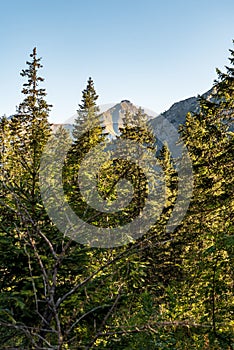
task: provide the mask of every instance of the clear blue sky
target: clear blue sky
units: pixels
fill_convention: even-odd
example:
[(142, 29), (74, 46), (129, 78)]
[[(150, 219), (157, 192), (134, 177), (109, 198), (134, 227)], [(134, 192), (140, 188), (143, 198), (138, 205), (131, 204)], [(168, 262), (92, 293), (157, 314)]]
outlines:
[(118, 102), (123, 99), (129, 99), (134, 103), (151, 109), (157, 112), (161, 112), (167, 109), (176, 101), (205, 92), (211, 87), (216, 76), (215, 67), (223, 69), (228, 62), (229, 51), (234, 37), (234, 0), (78, 0), (42, 0), (35, 2), (31, 0), (0, 0), (0, 115), (9, 115), (15, 113), (15, 107), (22, 100), (21, 89), (24, 81), (19, 73), (25, 66), (33, 47), (37, 46), (38, 53), (42, 58), (43, 69), (40, 74), (45, 78), (44, 86), (47, 90), (47, 100), (54, 105), (51, 114), (51, 120), (55, 122), (64, 121), (75, 113), (88, 77), (93, 76), (100, 104)]

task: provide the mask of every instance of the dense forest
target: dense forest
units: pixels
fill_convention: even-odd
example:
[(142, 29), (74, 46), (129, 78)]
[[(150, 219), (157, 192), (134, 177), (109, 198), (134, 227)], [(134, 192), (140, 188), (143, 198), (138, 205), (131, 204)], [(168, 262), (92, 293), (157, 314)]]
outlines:
[[(0, 127), (1, 150), (0, 155), (0, 261), (0, 348), (10, 350), (48, 350), (117, 349), (134, 350), (215, 349), (230, 350), (234, 348), (233, 329), (234, 300), (233, 295), (233, 231), (234, 203), (233, 188), (234, 142), (233, 124), (234, 110), (234, 50), (230, 50), (230, 65), (225, 72), (217, 70), (217, 79), (214, 83), (211, 98), (200, 98), (200, 110), (196, 113), (188, 114), (185, 123), (180, 129), (181, 139), (186, 146), (193, 168), (193, 192), (189, 207), (182, 221), (171, 231), (166, 228), (178, 198), (178, 173), (170, 150), (166, 142), (160, 150), (145, 115), (141, 109), (134, 115), (126, 114), (115, 143), (130, 144), (132, 154), (137, 152), (132, 143), (139, 145), (139, 152), (134, 159), (144, 157), (144, 164), (150, 163), (153, 155), (164, 175), (165, 191), (163, 205), (154, 198), (150, 203), (151, 210), (159, 206), (159, 214), (146, 232), (121, 232), (117, 242), (111, 236), (106, 246), (99, 244), (98, 228), (103, 228), (103, 232), (130, 224), (140, 216), (148, 199), (151, 175), (149, 168), (147, 177), (140, 162), (124, 158), (125, 150), (117, 150), (112, 158), (113, 147), (107, 148), (101, 160), (94, 150), (110, 141), (103, 125), (97, 102), (98, 98), (93, 80), (89, 77), (78, 108), (72, 136), (61, 127), (54, 134), (48, 119), (52, 107), (46, 100), (46, 92), (40, 72), (42, 65), (35, 47), (21, 74), (25, 80), (22, 91), (22, 100), (13, 116), (1, 118)], [(110, 207), (119, 199), (121, 210), (105, 212), (92, 207), (93, 194), (88, 184), (84, 183), (82, 191), (79, 186), (79, 172), (84, 161), (83, 171), (89, 177), (88, 169), (95, 164), (85, 156), (91, 152), (102, 165), (98, 171), (96, 191)], [(65, 222), (69, 220), (66, 210), (59, 205), (59, 182), (62, 178), (64, 200), (75, 215), (89, 225), (74, 229)], [(133, 196), (126, 206), (122, 205), (128, 192), (124, 185), (121, 194), (117, 185), (120, 180), (131, 184)], [(58, 155), (67, 150), (61, 166), (52, 160), (54, 151)], [(51, 219), (51, 212), (56, 210), (57, 222)], [(60, 169), (62, 173), (58, 178), (55, 172)], [(87, 227), (92, 227), (91, 233), (85, 231)], [(149, 152), (142, 155), (142, 147)], [(47, 195), (47, 208), (44, 202)], [(134, 226), (135, 231), (142, 227)], [(83, 194), (89, 199), (88, 204)]]

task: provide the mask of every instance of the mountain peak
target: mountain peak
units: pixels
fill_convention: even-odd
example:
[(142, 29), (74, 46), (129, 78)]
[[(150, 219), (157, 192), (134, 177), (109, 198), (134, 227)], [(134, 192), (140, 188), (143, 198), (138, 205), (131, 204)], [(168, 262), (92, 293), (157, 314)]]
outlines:
[[(119, 129), (123, 124), (123, 116), (124, 118), (126, 111), (130, 112), (130, 114), (136, 114), (138, 110), (139, 106), (134, 105), (131, 101), (127, 99), (123, 99), (121, 102), (114, 104), (115, 103), (109, 104), (107, 104), (99, 106), (101, 117), (102, 115), (103, 124), (106, 128), (106, 131), (111, 134), (109, 135), (115, 136), (119, 133)], [(154, 112), (146, 108), (142, 107), (142, 111), (147, 115), (148, 119), (151, 119), (157, 116), (157, 113)], [(74, 124), (74, 120), (75, 120), (77, 116), (76, 114), (71, 117), (72, 118), (67, 119), (64, 123), (68, 129), (69, 124), (71, 129), (72, 129), (72, 125)]]
[(127, 103), (131, 104), (132, 103), (128, 100), (123, 100), (122, 99), (121, 104), (123, 103)]

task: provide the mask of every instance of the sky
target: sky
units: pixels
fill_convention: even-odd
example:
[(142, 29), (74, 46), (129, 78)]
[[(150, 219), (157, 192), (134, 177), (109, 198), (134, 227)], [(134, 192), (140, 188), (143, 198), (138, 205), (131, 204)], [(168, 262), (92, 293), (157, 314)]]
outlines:
[(46, 79), (42, 86), (47, 90), (47, 102), (53, 105), (50, 115), (51, 122), (62, 123), (75, 114), (88, 78), (92, 77), (99, 97), (98, 101), (99, 105), (118, 102), (126, 98), (136, 105), (148, 108), (158, 113), (165, 111), (175, 102), (203, 93), (210, 89), (216, 76), (216, 67), (224, 71), (228, 64), (229, 50), (233, 48), (234, 30), (234, 0), (81, 0), (0, 0), (0, 116), (4, 115), (9, 116), (15, 113), (16, 107), (23, 99), (21, 92), (22, 86), (25, 81), (20, 75), (21, 70), (26, 68), (26, 63), (33, 48), (37, 47), (38, 56), (42, 58), (43, 68), (40, 75)]

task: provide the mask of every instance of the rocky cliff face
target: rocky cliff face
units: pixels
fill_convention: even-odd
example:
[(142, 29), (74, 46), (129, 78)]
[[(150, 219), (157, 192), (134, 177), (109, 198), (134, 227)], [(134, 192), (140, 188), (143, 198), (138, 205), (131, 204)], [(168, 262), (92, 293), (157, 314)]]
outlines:
[[(188, 112), (199, 112), (199, 103), (197, 97), (191, 97), (184, 100), (175, 103), (166, 111), (158, 115), (156, 113), (145, 108), (142, 108), (144, 112), (148, 115), (149, 122), (153, 129), (157, 131), (157, 134), (161, 134), (166, 127), (167, 121), (174, 127), (178, 130), (180, 124), (184, 124), (186, 117)], [(139, 107), (135, 105), (128, 100), (122, 100), (120, 103), (111, 105), (106, 105), (106, 107), (101, 109), (103, 121), (103, 125), (106, 127), (106, 131), (113, 137), (117, 135), (119, 129), (122, 125), (122, 121), (126, 111), (135, 114)], [(67, 130), (72, 131), (72, 125), (77, 115), (75, 115), (68, 119), (64, 126)], [(202, 95), (203, 97), (208, 98), (211, 94), (211, 90)], [(54, 124), (53, 128), (55, 131), (60, 124)]]
[[(100, 106), (100, 111), (102, 116), (103, 124), (106, 128), (106, 132), (107, 132), (112, 136), (110, 137), (115, 137), (119, 132), (119, 127), (121, 127), (123, 123), (123, 117), (128, 110), (131, 114), (135, 114), (137, 112), (138, 106), (136, 106), (128, 100), (123, 100), (119, 103), (115, 104), (111, 104)], [(55, 132), (58, 128), (61, 125), (71, 133), (73, 128), (73, 124), (76, 118), (76, 114), (70, 118), (63, 124), (52, 124), (52, 130)], [(145, 108), (142, 108), (143, 112), (147, 115), (149, 120), (156, 117), (157, 113)]]
[[(186, 115), (190, 112), (194, 113), (199, 111), (199, 104), (198, 97), (191, 97), (184, 100), (175, 103), (166, 111), (162, 113), (157, 117), (152, 120), (152, 125), (155, 126), (160, 119), (165, 118), (171, 123), (178, 129), (179, 125), (184, 124), (186, 119)], [(211, 96), (212, 89), (211, 89), (205, 93), (201, 96), (207, 99)]]
[[(109, 133), (113, 136), (117, 135), (119, 133), (119, 129), (123, 124), (123, 119), (127, 111), (131, 113), (132, 114), (136, 114), (137, 111), (139, 107), (138, 107), (133, 104), (128, 100), (122, 100), (122, 101), (106, 111), (102, 114), (103, 119), (103, 123), (106, 127), (106, 131)], [(156, 113), (147, 109), (142, 108), (143, 112), (147, 115), (149, 120), (156, 116)]]
[[(178, 132), (179, 126), (184, 124), (187, 116), (188, 112), (194, 113), (199, 112), (199, 101), (198, 97), (191, 97), (184, 100), (175, 103), (166, 111), (162, 113), (158, 116), (149, 121), (150, 126), (151, 126), (155, 133), (158, 147), (159, 150), (163, 143), (167, 142), (170, 149), (173, 153), (173, 149), (176, 149), (176, 145), (179, 140), (179, 136)], [(202, 95), (201, 96), (207, 99), (211, 98), (212, 89)]]

